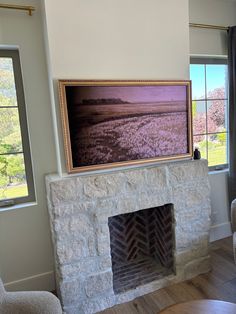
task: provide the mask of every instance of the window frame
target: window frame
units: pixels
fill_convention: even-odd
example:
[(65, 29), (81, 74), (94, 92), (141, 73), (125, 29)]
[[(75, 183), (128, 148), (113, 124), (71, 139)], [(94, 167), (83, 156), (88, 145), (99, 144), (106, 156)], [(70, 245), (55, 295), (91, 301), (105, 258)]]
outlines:
[[(227, 56), (190, 56), (190, 66), (193, 64), (197, 64), (206, 65), (210, 64), (217, 65), (228, 65), (228, 60)], [(227, 133), (226, 150), (227, 161), (229, 162), (229, 136), (228, 138), (229, 132), (229, 127), (228, 123), (229, 115), (229, 108), (228, 87), (228, 81), (227, 79), (227, 84), (226, 89), (227, 87), (226, 93), (227, 91), (227, 97), (223, 99), (219, 99), (227, 102), (227, 106), (226, 123), (227, 127), (225, 132), (206, 132), (205, 134), (201, 134), (207, 136), (211, 134)], [(216, 171), (228, 169), (229, 165), (228, 163), (224, 164), (221, 164), (212, 166), (208, 166), (209, 171)], [(213, 99), (205, 97), (207, 96), (206, 81), (206, 71), (205, 73), (204, 81), (205, 85), (205, 92), (204, 99), (192, 99), (192, 103), (194, 100), (198, 101), (202, 101), (206, 102)], [(206, 113), (207, 115), (207, 111), (206, 109)], [(207, 116), (206, 114), (206, 118), (207, 120)], [(193, 137), (195, 136), (193, 133)]]
[[(34, 180), (32, 162), (30, 144), (26, 108), (24, 92), (23, 81), (19, 51), (18, 49), (4, 49), (0, 48), (0, 58), (12, 58), (14, 76), (16, 93), (17, 104), (22, 143), (22, 151), (25, 167), (26, 182), (28, 190), (28, 195), (26, 196), (12, 198), (0, 199), (0, 208), (11, 206), (24, 203), (34, 202), (36, 201)], [(6, 155), (11, 155), (10, 153)]]

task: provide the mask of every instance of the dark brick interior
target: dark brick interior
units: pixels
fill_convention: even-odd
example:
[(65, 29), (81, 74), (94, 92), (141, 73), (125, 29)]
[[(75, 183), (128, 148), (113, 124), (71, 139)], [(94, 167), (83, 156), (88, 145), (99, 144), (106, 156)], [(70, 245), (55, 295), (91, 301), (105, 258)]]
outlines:
[(163, 277), (173, 272), (173, 241), (172, 220), (173, 204), (166, 204), (166, 205), (158, 207), (141, 210), (131, 213), (114, 216), (109, 218), (108, 222), (110, 233), (110, 239), (113, 275), (113, 285), (115, 293), (120, 293)]

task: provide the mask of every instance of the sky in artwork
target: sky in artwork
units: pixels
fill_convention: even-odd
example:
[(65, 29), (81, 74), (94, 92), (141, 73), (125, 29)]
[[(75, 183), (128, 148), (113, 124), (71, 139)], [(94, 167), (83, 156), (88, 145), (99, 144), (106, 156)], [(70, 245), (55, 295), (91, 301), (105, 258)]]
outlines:
[(124, 101), (132, 103), (142, 102), (145, 103), (164, 101), (186, 101), (186, 85), (162, 86), (157, 86), (104, 86), (92, 86), (80, 87), (73, 91), (75, 103), (81, 103), (83, 99), (91, 99), (114, 98), (118, 98)]

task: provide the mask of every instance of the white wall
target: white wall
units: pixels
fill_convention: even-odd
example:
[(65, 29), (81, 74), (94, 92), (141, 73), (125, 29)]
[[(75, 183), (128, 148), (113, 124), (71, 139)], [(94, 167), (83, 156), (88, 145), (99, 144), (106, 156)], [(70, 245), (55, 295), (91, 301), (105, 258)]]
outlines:
[(231, 234), (231, 229), (229, 216), (228, 185), (228, 171), (226, 170), (224, 171), (214, 172), (210, 173), (209, 180), (210, 178), (211, 192), (211, 199), (212, 215), (211, 219), (212, 223), (210, 236), (210, 240), (212, 241), (226, 237)]
[[(101, 0), (97, 1), (89, 0), (73, 0), (63, 1), (52, 0), (44, 1), (45, 5), (49, 49), (52, 71), (52, 80), (66, 79), (188, 79), (189, 75), (188, 63), (189, 47), (188, 10), (188, 0), (182, 0), (181, 5), (175, 0), (156, 1), (152, 0), (147, 1), (143, 0)], [(60, 127), (60, 120), (58, 116), (60, 148), (62, 164), (61, 169), (64, 173), (65, 167)], [(55, 84), (56, 109), (58, 108), (57, 89)]]
[[(236, 24), (236, 2), (228, 0), (189, 0), (189, 17), (191, 23), (197, 23), (210, 24), (224, 26), (232, 26)], [(216, 30), (208, 29), (190, 28), (190, 54), (217, 55), (227, 55), (227, 32), (225, 31)]]
[[(211, 194), (212, 212), (212, 217), (211, 240), (215, 240), (230, 235), (231, 232), (229, 220), (229, 209), (227, 183), (228, 171), (223, 171), (221, 172), (216, 172), (210, 173)], [(227, 0), (189, 0), (189, 11), (190, 23), (199, 23), (226, 26), (236, 25), (236, 2)], [(223, 56), (227, 55), (227, 32), (225, 31), (206, 29), (190, 28), (190, 55), (197, 55)]]
[[(22, 65), (29, 128), (36, 190), (37, 204), (27, 207), (17, 208), (7, 211), (0, 210), (0, 274), (8, 289), (53, 289), (53, 260), (48, 216), (46, 202), (44, 175), (56, 171), (56, 157), (55, 152), (51, 118), (50, 101), (47, 77), (47, 72), (43, 42), (44, 42), (39, 1), (21, 0), (16, 4), (28, 4), (36, 6), (36, 11), (31, 18), (26, 12), (0, 9), (0, 45), (15, 45), (19, 46)], [(7, 0), (8, 4), (17, 2)], [(0, 1), (1, 4), (6, 1)]]

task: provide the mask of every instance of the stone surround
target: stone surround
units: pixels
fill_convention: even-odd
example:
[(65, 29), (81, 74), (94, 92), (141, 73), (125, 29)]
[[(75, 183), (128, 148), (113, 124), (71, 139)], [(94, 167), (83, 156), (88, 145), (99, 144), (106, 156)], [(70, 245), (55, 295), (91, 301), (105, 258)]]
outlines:
[[(170, 284), (191, 278), (210, 269), (208, 250), (208, 244), (210, 224), (210, 192), (207, 161), (203, 160), (196, 161), (189, 160), (180, 162), (164, 163), (149, 167), (115, 171), (110, 173), (90, 174), (62, 177), (51, 175), (46, 177), (47, 184), (48, 206), (55, 257), (57, 291), (66, 314), (86, 314), (95, 313), (119, 303), (125, 302)], [(175, 273), (119, 294), (114, 294), (108, 222), (108, 217), (154, 207), (161, 206), (167, 204), (174, 204), (174, 257)]]

